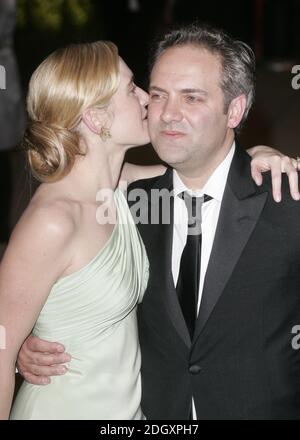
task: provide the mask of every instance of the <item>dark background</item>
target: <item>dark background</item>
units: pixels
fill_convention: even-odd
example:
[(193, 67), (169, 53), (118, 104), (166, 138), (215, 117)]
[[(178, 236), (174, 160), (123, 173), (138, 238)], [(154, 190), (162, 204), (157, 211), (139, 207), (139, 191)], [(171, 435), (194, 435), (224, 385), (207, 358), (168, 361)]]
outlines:
[[(18, 27), (16, 35), (16, 46), (25, 85), (33, 70), (45, 56), (58, 47), (73, 42), (91, 41), (99, 39), (111, 39), (118, 45), (121, 54), (135, 71), (138, 81), (145, 86), (145, 79), (149, 48), (153, 39), (170, 25), (187, 23), (197, 20), (213, 24), (223, 28), (234, 36), (250, 44), (255, 50), (260, 61), (274, 59), (295, 59), (300, 57), (300, 33), (299, 29), (300, 7), (300, 0), (229, 0), (225, 1), (181, 0), (19, 0)], [(138, 10), (134, 11), (131, 3), (138, 5)]]

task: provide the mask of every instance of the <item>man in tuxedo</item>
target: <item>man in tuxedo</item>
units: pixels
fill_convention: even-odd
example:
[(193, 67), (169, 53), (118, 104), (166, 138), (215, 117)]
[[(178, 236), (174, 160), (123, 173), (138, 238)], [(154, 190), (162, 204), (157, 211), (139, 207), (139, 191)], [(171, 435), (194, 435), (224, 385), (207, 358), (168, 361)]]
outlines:
[[(300, 419), (300, 352), (292, 347), (293, 327), (300, 322), (300, 206), (288, 197), (288, 185), (284, 184), (284, 203), (276, 204), (272, 198), (270, 179), (258, 188), (251, 179), (249, 158), (236, 141), (236, 133), (246, 118), (254, 97), (255, 60), (250, 47), (215, 30), (191, 27), (169, 33), (158, 46), (150, 81), (149, 127), (154, 147), (158, 154), (170, 167), (164, 176), (134, 183), (130, 190), (141, 188), (148, 192), (150, 203), (145, 208), (149, 214), (160, 206), (151, 201), (151, 193), (165, 189), (174, 191), (170, 224), (140, 224), (139, 229), (147, 249), (151, 270), (149, 285), (139, 309), (139, 331), (142, 353), (142, 370), (143, 410), (149, 419)], [(189, 231), (192, 224), (182, 193), (199, 197), (200, 213), (194, 215), (202, 218), (200, 233), (200, 256), (189, 241)]]
[[(149, 126), (154, 147), (161, 158), (170, 165), (163, 176), (136, 182), (129, 188), (128, 199), (134, 213), (140, 190), (149, 195), (139, 207), (140, 217), (144, 219), (138, 226), (147, 250), (151, 268), (148, 287), (138, 313), (142, 361), (142, 407), (148, 419), (296, 419), (300, 417), (300, 354), (293, 343), (293, 328), (300, 323), (300, 229), (298, 225), (300, 206), (289, 197), (287, 180), (283, 184), (284, 200), (280, 205), (273, 201), (271, 179), (266, 179), (262, 186), (257, 187), (251, 178), (249, 157), (237, 143), (236, 134), (246, 118), (254, 97), (255, 62), (251, 48), (216, 30), (192, 26), (171, 32), (159, 43), (150, 80)], [(144, 220), (155, 218), (159, 221), (153, 222)]]

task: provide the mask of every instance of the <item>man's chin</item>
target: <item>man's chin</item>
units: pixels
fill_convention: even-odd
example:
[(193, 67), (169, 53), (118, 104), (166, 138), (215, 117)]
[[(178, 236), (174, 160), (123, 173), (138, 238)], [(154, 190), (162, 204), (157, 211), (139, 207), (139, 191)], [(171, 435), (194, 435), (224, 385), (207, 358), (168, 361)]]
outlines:
[(172, 166), (176, 164), (184, 162), (185, 158), (181, 151), (176, 150), (171, 148), (160, 148), (155, 150), (160, 159), (164, 162)]

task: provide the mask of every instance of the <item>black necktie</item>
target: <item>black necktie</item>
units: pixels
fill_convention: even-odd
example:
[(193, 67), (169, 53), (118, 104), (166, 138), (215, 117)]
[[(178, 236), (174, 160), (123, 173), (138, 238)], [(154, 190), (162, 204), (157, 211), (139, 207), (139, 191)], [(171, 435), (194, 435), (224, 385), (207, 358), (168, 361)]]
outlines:
[(182, 310), (191, 338), (193, 338), (197, 313), (197, 308), (200, 274), (201, 254), (201, 240), (202, 236), (201, 231), (201, 226), (202, 218), (201, 214), (202, 204), (206, 201), (211, 200), (211, 197), (205, 195), (202, 197), (192, 197), (187, 193), (185, 192), (180, 194), (180, 197), (184, 199), (188, 213), (188, 231), (187, 240), (181, 258), (179, 273), (176, 289), (178, 297)]

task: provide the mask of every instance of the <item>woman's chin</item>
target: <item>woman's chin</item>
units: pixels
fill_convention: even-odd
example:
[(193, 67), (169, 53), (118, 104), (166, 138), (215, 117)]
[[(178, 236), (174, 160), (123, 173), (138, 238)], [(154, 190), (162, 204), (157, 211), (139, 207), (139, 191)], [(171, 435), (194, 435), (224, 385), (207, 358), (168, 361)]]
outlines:
[(144, 146), (150, 144), (150, 137), (146, 136), (148, 137), (146, 137), (137, 144), (136, 143), (136, 147), (139, 147)]

